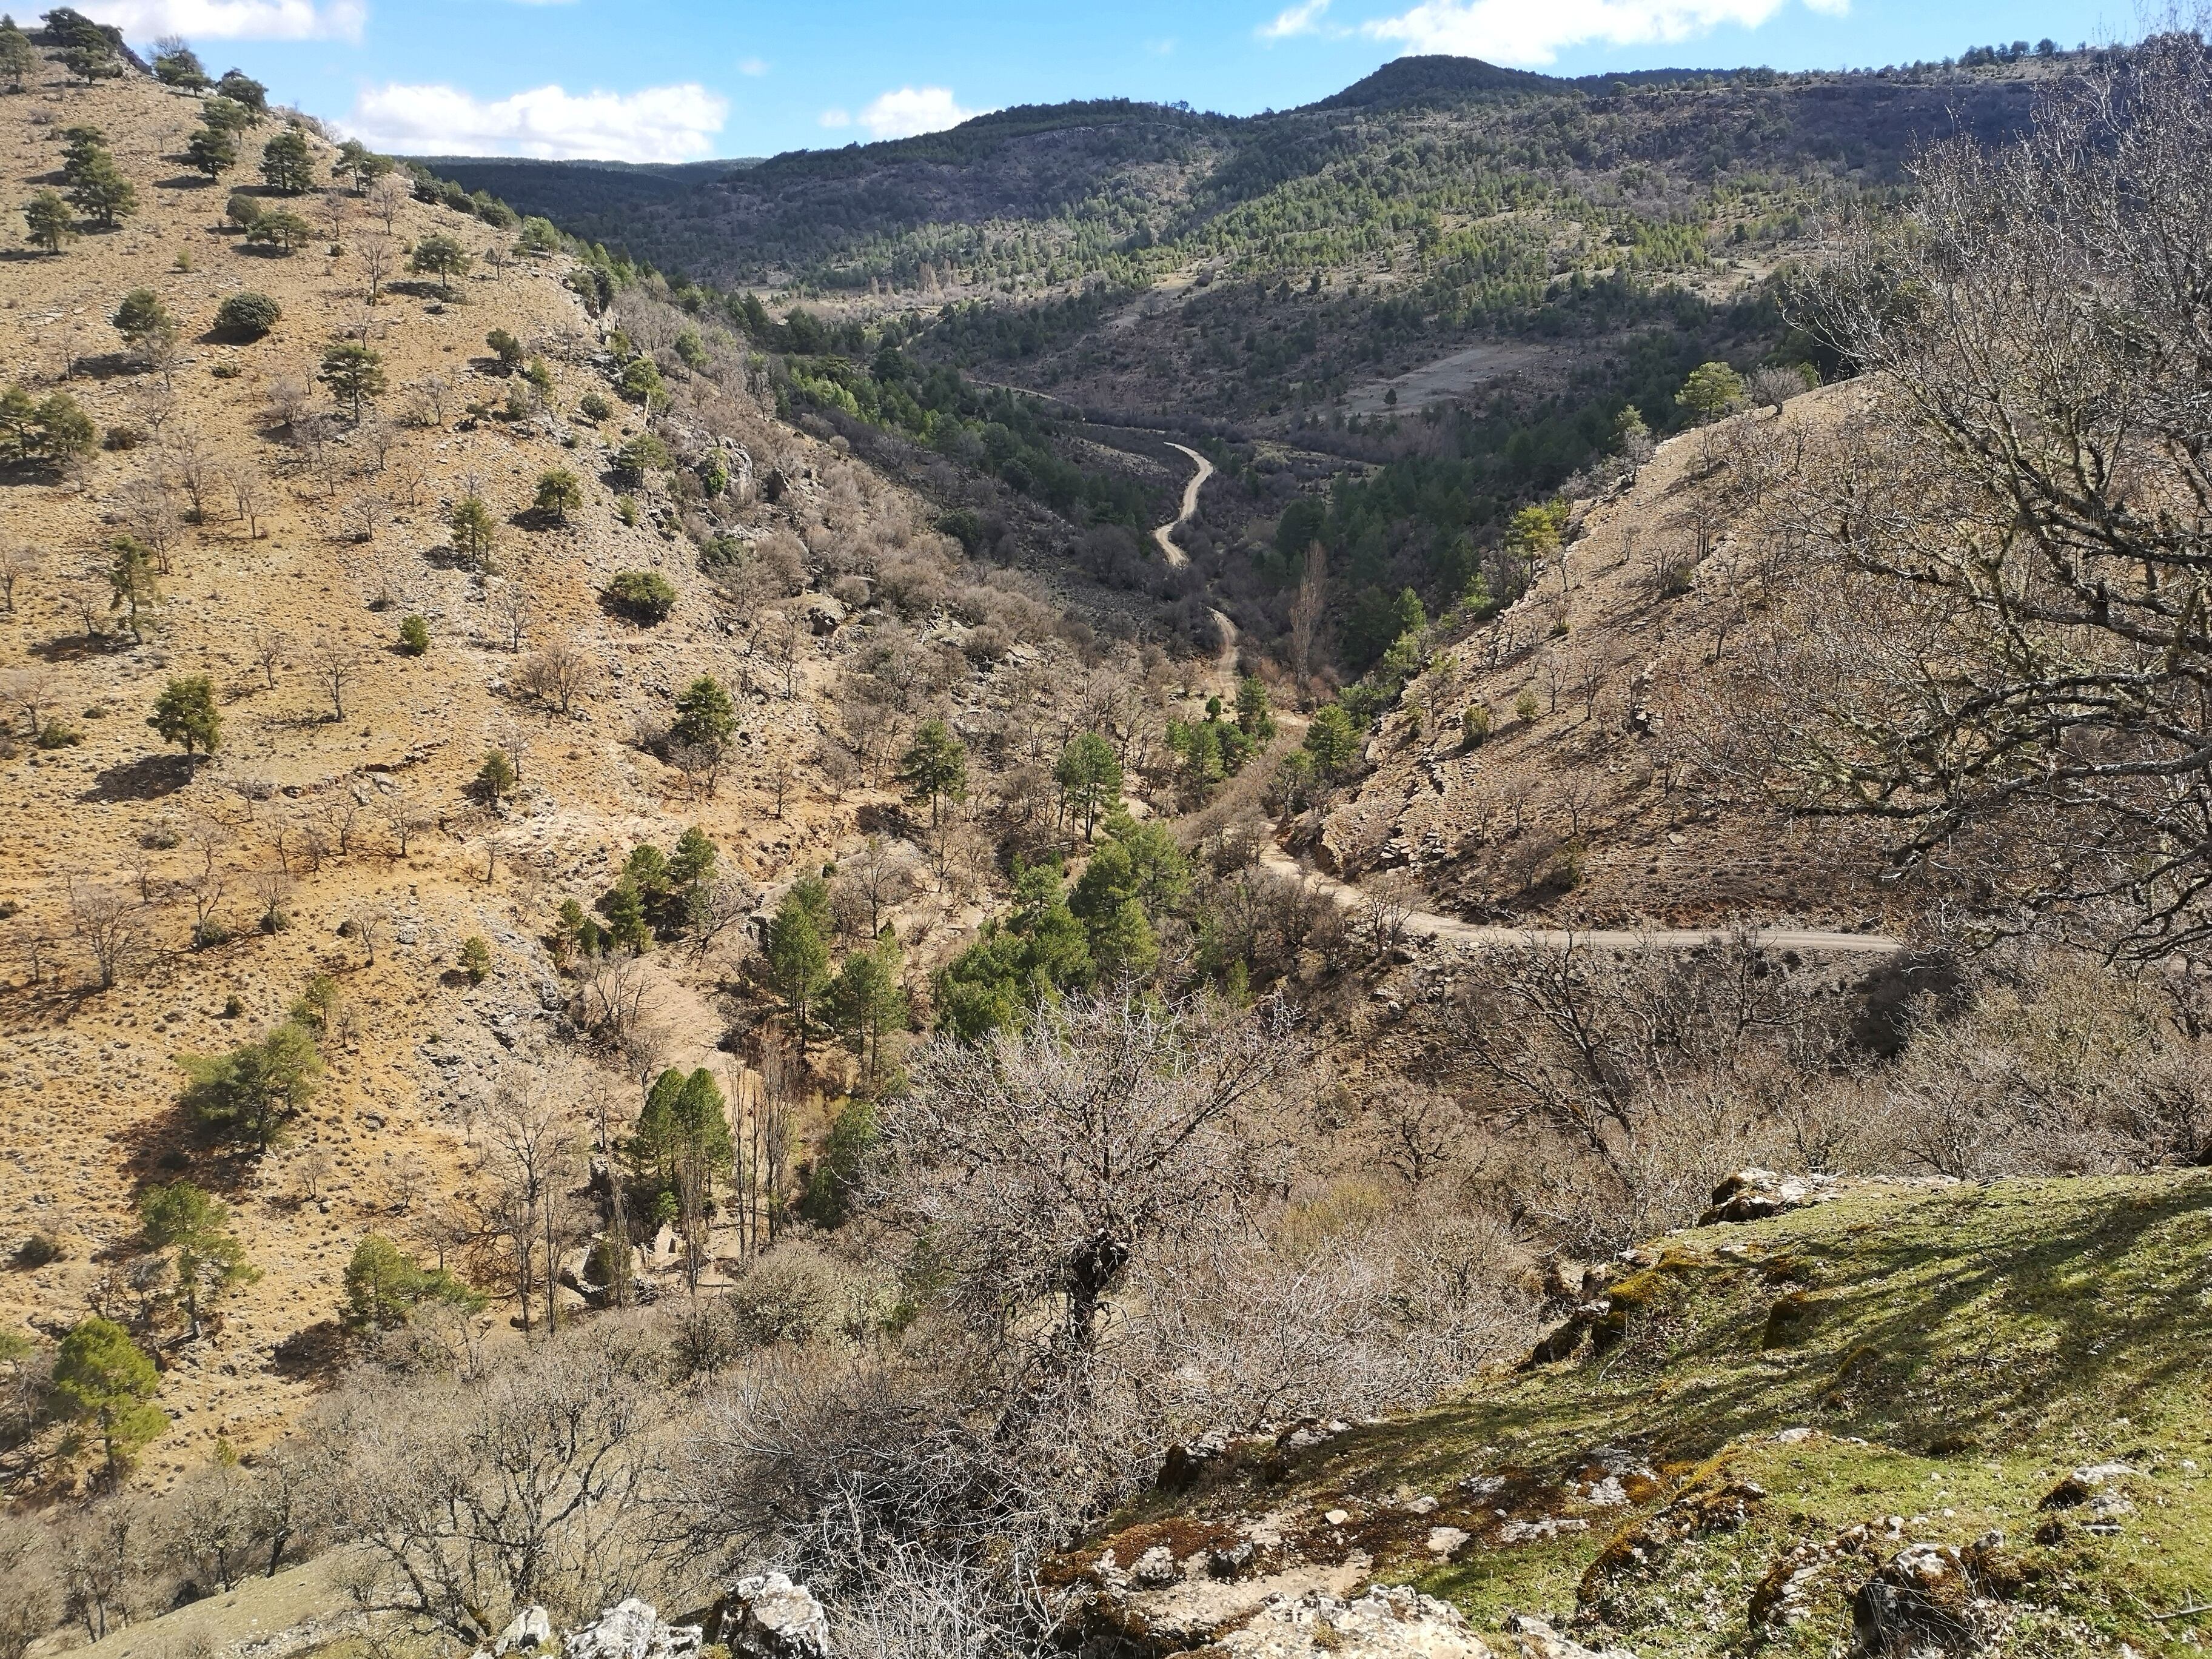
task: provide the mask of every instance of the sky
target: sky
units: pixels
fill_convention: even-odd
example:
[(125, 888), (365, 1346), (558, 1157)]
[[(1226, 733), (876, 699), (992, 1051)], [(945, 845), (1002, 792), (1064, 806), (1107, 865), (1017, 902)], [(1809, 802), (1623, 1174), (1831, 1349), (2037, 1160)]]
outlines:
[(511, 155), (673, 162), (838, 146), (941, 129), (990, 109), (1087, 97), (1124, 96), (1242, 115), (1314, 101), (1403, 54), (1443, 52), (1566, 76), (1662, 67), (1862, 68), (1952, 56), (1972, 46), (2051, 38), (2067, 46), (2136, 34), (2134, 12), (2078, 0), (77, 0), (80, 11), (122, 27), (135, 46), (180, 33), (217, 73), (234, 64), (268, 84), (273, 94), (391, 153)]

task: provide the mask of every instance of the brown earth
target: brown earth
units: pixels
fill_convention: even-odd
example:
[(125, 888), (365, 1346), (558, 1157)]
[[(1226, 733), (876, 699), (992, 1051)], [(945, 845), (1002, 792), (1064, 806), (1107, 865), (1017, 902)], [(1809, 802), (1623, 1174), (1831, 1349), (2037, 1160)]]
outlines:
[[(145, 1476), (161, 1482), (204, 1459), (218, 1434), (243, 1447), (264, 1440), (326, 1380), (343, 1263), (372, 1228), (409, 1240), (468, 1163), (467, 1124), (511, 1047), (526, 1052), (567, 998), (539, 938), (562, 896), (592, 899), (633, 846), (702, 823), (730, 862), (763, 884), (832, 855), (875, 791), (826, 791), (811, 765), (825, 648), (805, 642), (797, 697), (742, 696), (740, 756), (714, 799), (683, 800), (676, 775), (624, 739), (696, 674), (748, 685), (744, 649), (653, 495), (634, 526), (621, 523), (605, 469), (639, 411), (592, 423), (575, 411), (593, 388), (612, 399), (595, 320), (563, 283), (567, 258), (507, 258), (511, 234), (419, 201), (399, 210), (397, 235), (454, 234), (476, 258), (449, 297), (404, 279), (368, 307), (356, 240), (372, 228), (367, 204), (348, 198), (339, 241), (264, 257), (217, 223), (274, 123), (246, 137), (247, 167), (210, 188), (177, 161), (196, 105), (137, 76), (89, 88), (52, 82), (0, 102), (0, 154), (17, 196), (53, 181), (64, 126), (98, 124), (139, 193), (137, 216), (49, 257), (21, 250), (0, 260), (0, 380), (74, 396), (102, 428), (141, 427), (160, 375), (125, 362), (108, 319), (125, 290), (150, 287), (185, 325), (161, 442), (100, 453), (65, 475), (0, 473), (0, 537), (41, 555), (0, 628), (0, 673), (46, 676), (44, 713), (82, 734), (77, 746), (40, 750), (11, 706), (0, 774), (0, 933), (12, 945), (0, 975), (0, 1254), (42, 1232), (64, 1249), (51, 1266), (0, 1267), (0, 1320), (55, 1334), (91, 1307), (128, 1311), (136, 1195), (145, 1182), (184, 1172), (223, 1193), (261, 1279), (232, 1297), (212, 1340), (165, 1349), (160, 1403), (178, 1422), (146, 1455)], [(349, 1012), (292, 1148), (259, 1161), (231, 1160), (204, 1145), (177, 1105), (179, 1054), (217, 1053), (270, 1027), (317, 972), (335, 975)], [(137, 644), (104, 615), (106, 546), (131, 481), (167, 469), (185, 438), (268, 478), (259, 536), (250, 536), (220, 489), (171, 548), (156, 621)], [(331, 480), (264, 413), (282, 378), (310, 386), (324, 345), (349, 330), (384, 355), (392, 448), (379, 470), (367, 434), (337, 424)], [(509, 584), (531, 596), (526, 651), (568, 641), (598, 666), (599, 688), (571, 720), (520, 701), (496, 600)], [(210, 675), (222, 708), (221, 751), (194, 773), (147, 727), (149, 707), (171, 676)], [(114, 988), (102, 992), (70, 921), (70, 886), (125, 896), (140, 939)], [(548, 359), (555, 387), (547, 408), (520, 422), (465, 414), (507, 393), (483, 342), (501, 327)], [(447, 558), (441, 507), (475, 489), (501, 519), (495, 576), (482, 579)], [(681, 594), (672, 619), (645, 631), (602, 609), (600, 588), (621, 569), (659, 569)], [(781, 507), (754, 502), (749, 524), (798, 522), (830, 447), (778, 428), (775, 458), (793, 479)], [(272, 295), (285, 313), (273, 335), (246, 346), (208, 336), (216, 305), (240, 289)], [(202, 839), (225, 887), (216, 912), (232, 939), (197, 951), (178, 884), (203, 868)], [(586, 502), (567, 527), (535, 526), (526, 514), (538, 475), (557, 465), (583, 477)], [(261, 933), (248, 872), (273, 865), (280, 848), (295, 878), (287, 931)], [(473, 805), (466, 787), (493, 745), (518, 755), (523, 783), (502, 813)], [(688, 1027), (714, 1018), (713, 971), (671, 962), (671, 1018)], [(399, 425), (410, 389), (434, 374), (451, 383), (441, 421)], [(456, 969), (469, 936), (491, 943), (493, 972), (476, 987)], [(363, 495), (386, 503), (372, 537), (356, 541), (342, 521)], [(347, 663), (342, 720), (317, 670), (326, 650)], [(426, 656), (398, 650), (398, 623), (416, 613), (431, 626)], [(390, 817), (421, 811), (433, 825), (400, 857)], [(671, 1032), (677, 1052), (713, 1051), (720, 1024)], [(254, 643), (267, 627), (287, 635), (268, 684)], [(76, 586), (99, 588), (97, 638), (70, 602)], [(773, 806), (779, 773), (795, 785), (780, 816)]]

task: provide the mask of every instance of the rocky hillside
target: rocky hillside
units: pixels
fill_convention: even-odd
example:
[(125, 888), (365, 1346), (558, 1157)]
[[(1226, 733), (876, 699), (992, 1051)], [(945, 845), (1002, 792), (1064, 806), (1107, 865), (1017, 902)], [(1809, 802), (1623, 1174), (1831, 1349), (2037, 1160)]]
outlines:
[(2212, 1444), (2204, 1427), (2206, 1178), (2195, 1173), (2142, 1179), (1913, 1188), (1745, 1177), (1718, 1192), (1706, 1224), (1594, 1267), (1526, 1363), (1485, 1376), (1433, 1410), (1382, 1423), (1309, 1422), (1210, 1441), (1170, 1454), (1158, 1493), (1062, 1559), (1086, 1651), (1100, 1655), (1387, 1653), (1674, 1656), (1888, 1654), (2176, 1655), (2197, 1651), (2204, 1561), (2212, 1556)]
[[(0, 1025), (2, 1319), (40, 1352), (91, 1308), (139, 1331), (164, 1368), (157, 1404), (173, 1420), (142, 1465), (152, 1481), (271, 1437), (343, 1360), (341, 1271), (369, 1232), (497, 1282), (483, 1112), (546, 1070), (545, 1046), (603, 1059), (611, 1018), (631, 1051), (719, 1071), (743, 1133), (753, 1073), (721, 1050), (756, 902), (878, 835), (889, 908), (926, 960), (990, 873), (988, 856), (924, 890), (887, 769), (921, 705), (970, 672), (959, 642), (988, 630), (976, 664), (1039, 672), (1085, 629), (1064, 599), (1047, 614), (1010, 571), (944, 612), (967, 581), (925, 503), (761, 407), (726, 341), (677, 350), (679, 313), (634, 290), (601, 315), (580, 299), (569, 254), (382, 183), (360, 189), (319, 130), (270, 115), (240, 137), (244, 162), (215, 181), (186, 165), (206, 102), (140, 75), (66, 86), (51, 62), (26, 92), (0, 98), (0, 149), (15, 203), (70, 188), (69, 149), (90, 145), (131, 192), (113, 219), (65, 208), (59, 246), (0, 259), (0, 377), (14, 432), (0, 478), (0, 538), (11, 581), (0, 629)], [(667, 853), (695, 825), (713, 846), (683, 949), (655, 953), (599, 1004), (562, 951), (562, 902), (590, 911), (641, 844)], [(146, 1192), (181, 1176), (224, 1203), (248, 1267), (191, 1340), (167, 1254), (149, 1246), (137, 1207)], [(198, 1061), (237, 1053), (289, 1026), (314, 1037), (322, 1071), (289, 1091), (264, 1145), (187, 1102)], [(904, 643), (899, 709), (837, 699), (838, 674), (880, 627)], [(669, 737), (676, 696), (707, 676), (730, 698), (706, 748)], [(298, 191), (263, 184), (256, 157), (284, 134), (305, 158)], [(881, 554), (903, 581), (901, 617), (872, 602)], [(68, 1479), (46, 1433), (15, 1477)], [(223, 325), (224, 306), (264, 295), (266, 331)], [(297, 228), (248, 237), (255, 216), (294, 216)], [(794, 1163), (817, 1124), (793, 1121)]]

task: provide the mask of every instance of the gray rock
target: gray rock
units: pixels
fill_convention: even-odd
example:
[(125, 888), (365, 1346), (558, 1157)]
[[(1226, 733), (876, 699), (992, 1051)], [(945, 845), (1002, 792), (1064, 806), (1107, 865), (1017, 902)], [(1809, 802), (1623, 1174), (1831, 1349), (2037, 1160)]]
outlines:
[(828, 1659), (832, 1650), (825, 1610), (807, 1586), (794, 1583), (785, 1573), (773, 1572), (742, 1579), (733, 1587), (725, 1605), (722, 1637), (733, 1659)]
[(635, 1597), (603, 1612), (596, 1621), (568, 1632), (562, 1644), (563, 1659), (688, 1659), (697, 1654), (702, 1644), (701, 1626), (673, 1626), (660, 1622), (653, 1607)]

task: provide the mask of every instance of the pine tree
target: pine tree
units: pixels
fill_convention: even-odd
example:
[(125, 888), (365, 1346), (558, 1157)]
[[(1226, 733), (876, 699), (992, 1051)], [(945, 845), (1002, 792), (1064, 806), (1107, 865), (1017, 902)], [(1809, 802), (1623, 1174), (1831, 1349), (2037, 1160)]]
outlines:
[(154, 1249), (169, 1252), (192, 1339), (200, 1337), (203, 1305), (236, 1285), (251, 1283), (260, 1275), (246, 1260), (243, 1245), (229, 1230), (231, 1216), (228, 1207), (189, 1181), (182, 1179), (151, 1188), (140, 1199), (141, 1222), (147, 1243)]
[(229, 131), (212, 126), (206, 126), (194, 131), (186, 141), (186, 154), (193, 168), (212, 179), (237, 165), (239, 158), (238, 146), (234, 137)]
[(191, 765), (196, 752), (212, 756), (220, 742), (221, 723), (210, 676), (196, 676), (171, 679), (157, 700), (148, 723), (167, 742), (182, 745)]
[(441, 233), (434, 233), (418, 240), (410, 258), (410, 269), (418, 274), (435, 275), (439, 280), (441, 296), (447, 294), (450, 277), (465, 272), (470, 262), (468, 252), (456, 239)]
[(905, 1027), (909, 1015), (908, 998), (901, 981), (902, 955), (895, 935), (889, 927), (870, 948), (848, 955), (824, 996), (829, 1022), (860, 1065), (864, 1087), (872, 1094), (880, 1089), (888, 1073), (884, 1048), (887, 1037)]
[(733, 702), (719, 681), (710, 675), (702, 675), (694, 681), (676, 700), (676, 718), (671, 727), (671, 737), (678, 743), (690, 745), (726, 741), (736, 729), (737, 722)]
[(1082, 819), (1086, 842), (1091, 839), (1097, 819), (1120, 802), (1123, 781), (1120, 759), (1110, 743), (1098, 732), (1085, 732), (1070, 741), (1054, 768), (1054, 778), (1067, 809)]
[(793, 885), (770, 921), (765, 956), (771, 985), (784, 1006), (804, 1061), (809, 1036), (821, 995), (830, 979), (830, 951), (827, 940), (830, 927), (827, 888), (818, 878), (809, 878)]
[(259, 169), (264, 182), (270, 188), (286, 195), (299, 195), (312, 187), (313, 181), (313, 153), (306, 134), (298, 128), (290, 127), (271, 137), (264, 145)]
[(94, 1316), (80, 1322), (61, 1340), (57, 1353), (52, 1381), (55, 1402), (63, 1414), (89, 1427), (102, 1446), (110, 1485), (118, 1484), (137, 1451), (167, 1431), (171, 1423), (167, 1414), (150, 1403), (161, 1380), (153, 1361), (136, 1346), (123, 1327)]
[(455, 505), (447, 514), (447, 525), (453, 550), (479, 569), (489, 569), (496, 526), (489, 507), (479, 497), (471, 495)]
[(0, 17), (0, 81), (5, 81), (12, 90), (21, 91), (28, 79), (37, 73), (40, 63), (39, 54), (27, 35), (10, 16)]
[(907, 787), (909, 801), (929, 803), (933, 834), (940, 828), (942, 806), (965, 799), (967, 792), (967, 753), (964, 746), (942, 720), (925, 720), (902, 758), (896, 779)]
[(335, 400), (347, 406), (355, 424), (359, 424), (364, 403), (384, 393), (386, 383), (380, 354), (360, 341), (341, 341), (330, 345), (323, 354), (318, 377), (330, 390)]
[(109, 544), (114, 560), (110, 569), (111, 611), (124, 611), (135, 642), (143, 643), (142, 611), (151, 609), (159, 600), (159, 592), (149, 552), (134, 537), (126, 535), (115, 538)]
[(565, 525), (570, 514), (581, 507), (583, 498), (580, 483), (574, 473), (564, 468), (554, 468), (542, 474), (538, 482), (533, 505), (537, 512)]
[(30, 242), (51, 253), (58, 253), (64, 246), (76, 234), (75, 219), (68, 203), (55, 190), (44, 189), (35, 194), (23, 210)]

